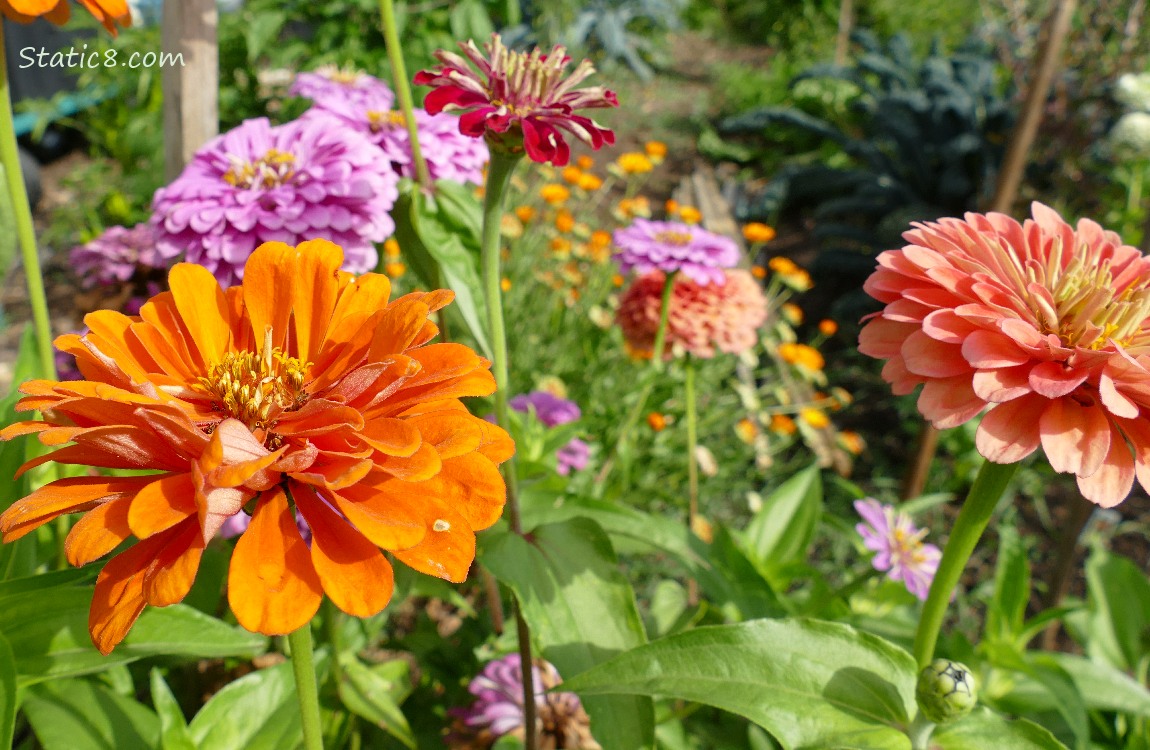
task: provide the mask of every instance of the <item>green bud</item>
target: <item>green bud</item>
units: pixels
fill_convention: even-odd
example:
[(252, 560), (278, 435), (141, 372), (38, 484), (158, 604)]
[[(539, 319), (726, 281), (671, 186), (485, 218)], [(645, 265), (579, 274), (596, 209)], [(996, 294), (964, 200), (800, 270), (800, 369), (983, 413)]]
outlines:
[(973, 675), (965, 665), (945, 659), (937, 659), (920, 672), (916, 688), (916, 700), (921, 711), (926, 718), (937, 724), (944, 724), (963, 717), (973, 709), (977, 702), (976, 690)]

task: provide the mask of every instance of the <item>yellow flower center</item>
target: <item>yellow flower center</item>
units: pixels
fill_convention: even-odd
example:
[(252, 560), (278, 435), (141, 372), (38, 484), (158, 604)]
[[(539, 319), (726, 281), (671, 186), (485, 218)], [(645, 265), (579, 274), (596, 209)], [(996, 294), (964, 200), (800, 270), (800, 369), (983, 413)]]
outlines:
[(266, 331), (264, 348), (258, 352), (229, 352), (217, 363), (209, 366), (207, 376), (200, 378), (200, 383), (214, 399), (214, 408), (244, 423), (252, 430), (268, 428), (275, 415), (300, 408), (310, 397), (303, 388), (306, 369), (310, 364), (284, 354), (282, 350), (271, 347), (271, 328)]
[(292, 153), (283, 152), (273, 148), (268, 150), (262, 157), (254, 161), (244, 161), (231, 156), (232, 165), (223, 176), (224, 181), (233, 186), (242, 189), (257, 187), (268, 189), (287, 183), (295, 176), (295, 157)]
[(392, 129), (406, 126), (406, 122), (402, 112), (391, 110), (386, 111), (370, 110), (367, 113), (368, 121), (370, 130), (374, 133), (380, 132), (385, 129)]
[(654, 239), (665, 244), (680, 246), (685, 246), (690, 244), (692, 240), (692, 235), (687, 232), (669, 230), (659, 232), (654, 235)]
[(352, 86), (358, 83), (364, 74), (358, 70), (351, 68), (340, 68), (335, 66), (323, 68), (317, 71), (319, 73), (329, 80), (336, 83), (347, 86)]

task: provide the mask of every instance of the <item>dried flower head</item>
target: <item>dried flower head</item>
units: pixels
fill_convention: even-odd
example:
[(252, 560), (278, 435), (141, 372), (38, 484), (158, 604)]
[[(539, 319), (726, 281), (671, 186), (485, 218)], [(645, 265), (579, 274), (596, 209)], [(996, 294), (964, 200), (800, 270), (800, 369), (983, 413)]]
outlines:
[[(94, 644), (106, 654), (121, 641), (146, 605), (163, 606), (182, 600), (192, 585), (204, 547), (230, 518), (251, 510), (251, 522), (236, 544), (228, 574), (228, 601), (241, 626), (267, 635), (291, 633), (313, 618), (325, 593), (341, 610), (360, 617), (378, 613), (392, 596), (392, 568), (380, 547), (417, 571), (454, 581), (464, 580), (475, 553), (475, 531), (492, 525), (502, 512), (506, 492), (497, 466), (515, 451), (506, 432), (468, 413), (459, 398), (490, 395), (496, 387), (487, 362), (462, 344), (430, 344), (438, 330), (428, 317), (453, 299), (451, 292), (413, 293), (391, 301), (387, 277), (341, 273), (342, 251), (330, 242), (316, 239), (296, 247), (269, 242), (251, 254), (242, 285), (224, 290), (204, 267), (181, 262), (169, 273), (170, 290), (150, 299), (135, 319), (109, 310), (86, 315), (87, 334), (59, 336), (57, 347), (75, 356), (85, 380), (66, 383), (40, 380), (25, 382), (17, 409), (41, 411), (43, 420), (17, 422), (0, 431), (0, 440), (33, 433), (54, 450), (23, 465), (21, 472), (48, 461), (137, 471), (129, 476), (80, 476), (51, 481), (0, 514), (4, 542), (12, 542), (62, 514), (83, 512), (64, 544), (68, 561), (79, 567), (104, 556), (134, 536), (137, 541), (107, 562), (97, 580), (88, 624)], [(312, 530), (310, 550), (296, 528), (296, 511)]]
[(903, 582), (911, 593), (921, 600), (925, 600), (941, 557), (941, 551), (934, 545), (922, 542), (927, 532), (916, 528), (906, 513), (896, 511), (892, 506), (884, 505), (872, 498), (854, 501), (854, 507), (864, 522), (856, 525), (856, 530), (863, 539), (866, 548), (875, 552), (872, 564), (876, 570), (887, 573), (889, 579)]
[(614, 134), (591, 119), (575, 113), (580, 109), (616, 107), (619, 103), (614, 93), (601, 87), (575, 88), (595, 71), (593, 65), (585, 59), (568, 75), (565, 69), (570, 61), (562, 45), (543, 55), (538, 49), (523, 53), (508, 49), (496, 33), (481, 52), (473, 41), (459, 44), (464, 56), (440, 50), (434, 54), (443, 65), (437, 69), (418, 72), (414, 80), (416, 84), (435, 87), (425, 98), (425, 109), (434, 114), (445, 110), (463, 112), (459, 125), (462, 133), (473, 138), (486, 137), (494, 146), (513, 152), (525, 152), (532, 161), (563, 166), (569, 162), (570, 151), (563, 134), (568, 133), (595, 149), (614, 143)]
[(730, 238), (710, 232), (698, 227), (676, 222), (651, 221), (637, 217), (630, 225), (614, 232), (613, 241), (617, 248), (615, 258), (624, 274), (633, 270), (641, 274), (656, 270), (668, 273), (680, 272), (700, 284), (723, 284), (725, 280), (723, 269), (732, 268), (738, 263), (740, 255), (738, 245)]
[(879, 254), (879, 267), (864, 285), (867, 292), (886, 305), (883, 311), (868, 318), (860, 336), (860, 352), (887, 360), (882, 373), (896, 394), (908, 394), (921, 384), (918, 409), (940, 430), (963, 424), (986, 410), (976, 433), (977, 450), (996, 463), (1015, 463), (1041, 446), (1055, 471), (1076, 474), (1080, 491), (1091, 501), (1109, 508), (1126, 498), (1135, 477), (1150, 490), (1150, 370), (1150, 260), (1092, 221), (1082, 220), (1073, 228), (1051, 209), (1035, 202), (1032, 217), (1022, 224), (1003, 214), (973, 214), (917, 225), (904, 235), (908, 246)]
[[(681, 350), (699, 357), (710, 358), (718, 352), (737, 354), (749, 349), (757, 343), (757, 331), (767, 317), (766, 301), (759, 286), (747, 271), (726, 269), (724, 284), (700, 284), (688, 278), (676, 277), (673, 287), (668, 320), (666, 358), (672, 357), (675, 350)], [(660, 317), (665, 275), (658, 270), (637, 278), (622, 295), (616, 319), (633, 354), (650, 358)]]
[(273, 128), (266, 118), (249, 120), (205, 145), (175, 181), (155, 193), (152, 222), (157, 232), (159, 251), (166, 256), (185, 253), (187, 260), (207, 267), (226, 287), (241, 278), (248, 257), (259, 244), (270, 241), (298, 243), (321, 235), (344, 248), (345, 270), (362, 273), (376, 266), (376, 245), (395, 231), (389, 212), (398, 196), (398, 176), (383, 153), (361, 134), (314, 119), (300, 119)]

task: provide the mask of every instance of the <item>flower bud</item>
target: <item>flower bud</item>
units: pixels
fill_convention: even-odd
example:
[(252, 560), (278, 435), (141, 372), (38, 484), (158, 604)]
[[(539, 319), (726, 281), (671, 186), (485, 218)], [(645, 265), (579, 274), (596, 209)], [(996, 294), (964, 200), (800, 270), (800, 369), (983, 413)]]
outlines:
[(973, 709), (977, 702), (976, 691), (973, 674), (964, 664), (945, 659), (936, 659), (920, 672), (916, 688), (916, 699), (919, 707), (925, 717), (936, 724), (944, 724), (963, 717)]

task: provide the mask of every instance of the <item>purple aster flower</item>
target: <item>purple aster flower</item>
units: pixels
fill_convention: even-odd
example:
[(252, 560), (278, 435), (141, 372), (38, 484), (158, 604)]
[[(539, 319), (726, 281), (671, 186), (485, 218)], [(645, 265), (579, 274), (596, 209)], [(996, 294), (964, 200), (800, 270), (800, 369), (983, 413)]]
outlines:
[[(519, 654), (514, 653), (488, 663), (470, 683), (467, 690), (477, 698), (467, 709), (453, 708), (448, 713), (454, 718), (453, 731), (445, 740), (453, 747), (473, 747), (469, 740), (492, 741), (509, 734), (522, 738), (525, 718)], [(537, 730), (540, 734), (541, 746), (596, 750), (600, 747), (590, 734), (589, 719), (575, 693), (546, 693), (562, 681), (554, 665), (538, 658), (532, 668), (537, 712)]]
[[(303, 115), (305, 119), (332, 117), (363, 135), (379, 146), (403, 177), (414, 177), (409, 133), (402, 113), (392, 109), (393, 97), (367, 94), (357, 98), (333, 98), (317, 101), (315, 106)], [(458, 117), (450, 114), (431, 115), (421, 108), (413, 111), (422, 153), (432, 179), (447, 179), (462, 183), (483, 184), (483, 167), (490, 157), (486, 144), (461, 134), (458, 129)]]
[(862, 537), (866, 548), (877, 553), (871, 563), (876, 570), (887, 573), (887, 577), (895, 581), (902, 581), (910, 592), (921, 600), (925, 600), (940, 560), (941, 553), (938, 547), (923, 542), (927, 530), (917, 530), (906, 513), (896, 511), (893, 506), (884, 505), (872, 498), (854, 501), (854, 507), (864, 522), (857, 525), (856, 530)]
[(241, 279), (245, 260), (258, 245), (272, 240), (295, 244), (318, 237), (328, 239), (344, 248), (344, 269), (358, 274), (376, 266), (376, 245), (395, 231), (389, 212), (398, 196), (398, 177), (387, 158), (364, 137), (348, 128), (332, 127), (330, 120), (301, 119), (273, 128), (266, 118), (249, 120), (203, 146), (175, 182), (157, 191), (153, 200), (154, 221), (162, 254), (185, 252), (188, 261), (206, 266), (227, 287)]
[(578, 420), (581, 416), (581, 410), (575, 402), (559, 397), (548, 391), (535, 391), (528, 394), (521, 394), (512, 398), (509, 403), (510, 407), (517, 411), (527, 413), (533, 407), (539, 421), (547, 427), (553, 427), (569, 423)]
[(312, 72), (301, 73), (297, 75), (289, 90), (289, 95), (310, 99), (318, 104), (339, 100), (349, 100), (354, 101), (369, 97), (387, 100), (388, 109), (396, 97), (389, 86), (381, 80), (354, 68), (343, 68), (333, 65), (325, 65)]
[(722, 269), (735, 267), (739, 260), (739, 247), (732, 239), (706, 231), (700, 227), (677, 222), (660, 222), (636, 218), (630, 226), (614, 231), (613, 241), (618, 249), (615, 258), (624, 274), (634, 269), (641, 275), (658, 269), (666, 273), (679, 271), (699, 284), (725, 284), (725, 278)]
[(588, 444), (578, 438), (572, 438), (564, 447), (559, 449), (556, 454), (558, 463), (557, 470), (560, 475), (567, 476), (572, 470), (579, 471), (585, 468), (589, 462), (590, 450)]
[(179, 253), (158, 247), (156, 234), (151, 224), (143, 223), (129, 229), (122, 226), (111, 226), (98, 237), (85, 244), (72, 249), (69, 256), (72, 267), (84, 286), (88, 288), (98, 285), (111, 285), (129, 281), (140, 267), (163, 269)]

